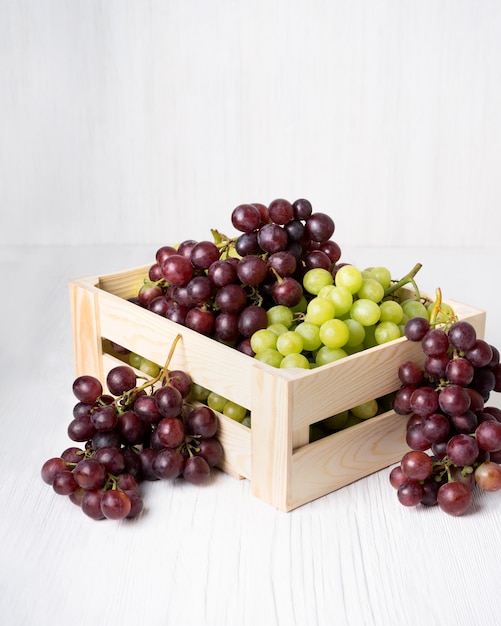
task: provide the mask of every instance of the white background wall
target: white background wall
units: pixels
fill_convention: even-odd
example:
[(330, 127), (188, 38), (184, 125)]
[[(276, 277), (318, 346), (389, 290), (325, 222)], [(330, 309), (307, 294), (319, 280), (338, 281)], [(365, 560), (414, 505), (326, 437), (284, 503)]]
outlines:
[(207, 238), (211, 226), (232, 233), (229, 217), (234, 206), (242, 202), (304, 197), (336, 220), (338, 241), (356, 245), (498, 246), (501, 229), (501, 2), (495, 0), (91, 0), (0, 0), (0, 244), (164, 244), (184, 238)]

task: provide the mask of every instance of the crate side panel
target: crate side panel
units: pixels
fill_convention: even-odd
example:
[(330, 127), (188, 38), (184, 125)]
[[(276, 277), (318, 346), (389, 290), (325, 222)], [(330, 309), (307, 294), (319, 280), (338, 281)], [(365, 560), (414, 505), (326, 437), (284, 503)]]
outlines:
[(140, 307), (104, 292), (99, 292), (101, 335), (163, 366), (173, 342), (179, 333), (182, 337), (175, 349), (170, 365), (170, 369), (183, 369), (191, 375), (194, 381), (248, 408), (251, 403), (251, 372), (255, 363), (253, 359), (235, 350)]
[(295, 508), (347, 485), (357, 480), (384, 468), (400, 460), (409, 449), (405, 440), (406, 418), (392, 411), (305, 446), (293, 453), (291, 474), (292, 494), (291, 509)]
[(116, 273), (104, 275), (97, 278), (95, 283), (100, 289), (125, 299), (137, 296), (139, 289), (147, 278), (150, 265), (147, 265)]

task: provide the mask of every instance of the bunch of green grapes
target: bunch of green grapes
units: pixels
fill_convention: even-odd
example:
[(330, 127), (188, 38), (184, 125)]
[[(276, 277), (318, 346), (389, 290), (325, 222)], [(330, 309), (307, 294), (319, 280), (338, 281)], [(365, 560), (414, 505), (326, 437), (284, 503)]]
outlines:
[(322, 268), (309, 269), (303, 276), (303, 289), (306, 296), (294, 309), (279, 304), (267, 310), (268, 326), (255, 332), (251, 338), (251, 346), (256, 359), (275, 367), (310, 369), (330, 363), (349, 355), (403, 337), (406, 320), (419, 316), (429, 319), (429, 310), (419, 297), (399, 300), (399, 290), (394, 290), (390, 271), (385, 267), (375, 267), (362, 270), (353, 265), (346, 264), (339, 267), (334, 274)]

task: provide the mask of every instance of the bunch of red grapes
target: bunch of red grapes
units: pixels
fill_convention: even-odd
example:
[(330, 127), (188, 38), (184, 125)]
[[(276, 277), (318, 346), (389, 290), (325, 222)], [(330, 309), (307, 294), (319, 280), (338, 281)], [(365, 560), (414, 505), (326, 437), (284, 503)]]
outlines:
[(253, 333), (267, 326), (267, 308), (280, 304), (293, 309), (305, 297), (301, 279), (307, 270), (319, 267), (334, 272), (341, 255), (340, 246), (331, 239), (335, 228), (333, 220), (325, 213), (313, 212), (311, 203), (305, 199), (298, 199), (292, 203), (284, 199), (275, 199), (267, 206), (259, 203), (238, 205), (231, 213), (232, 226), (241, 234), (231, 239), (213, 230), (214, 241), (183, 240), (177, 248), (166, 245), (157, 250), (155, 262), (150, 268), (148, 278), (132, 301), (154, 312), (200, 333), (237, 348), (253, 357), (250, 340)]
[(217, 437), (218, 422), (214, 412), (207, 406), (189, 404), (187, 400), (192, 384), (190, 376), (181, 370), (160, 373), (158, 377), (138, 386), (135, 370), (124, 364), (111, 369), (105, 382), (109, 392), (105, 394), (99, 379), (89, 375), (78, 376), (73, 383), (73, 392), (78, 400), (73, 409), (73, 418), (68, 427), (68, 436), (73, 441), (85, 445), (68, 447), (60, 456), (49, 459), (43, 464), (41, 472), (43, 480), (58, 494), (66, 496), (87, 515), (95, 520), (134, 518), (143, 511), (143, 501), (139, 489), (140, 482), (181, 477), (199, 486), (209, 480), (212, 468), (222, 461), (223, 449)]
[(390, 473), (390, 483), (396, 488), (399, 502), (405, 506), (437, 505), (446, 513), (457, 516), (466, 512), (471, 504), (473, 490), (478, 487), (486, 491), (501, 490), (501, 410), (488, 404), (491, 392), (501, 392), (501, 374), (500, 355), (498, 349), (477, 337), (475, 329), (468, 321), (456, 321), (440, 326), (434, 326), (426, 319), (417, 317), (408, 321), (404, 333), (409, 340), (420, 342), (425, 357), (423, 368), (411, 361), (403, 362), (397, 371), (402, 385), (394, 398), (394, 411), (409, 416), (407, 423), (406, 440), (411, 449)]

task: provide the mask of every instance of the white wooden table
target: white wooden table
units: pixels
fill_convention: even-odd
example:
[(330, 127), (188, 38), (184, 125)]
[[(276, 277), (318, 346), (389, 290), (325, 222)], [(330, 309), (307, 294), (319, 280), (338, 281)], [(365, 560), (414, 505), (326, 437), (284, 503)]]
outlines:
[[(0, 275), (2, 280), (1, 393), (3, 451), (0, 457), (0, 542), (2, 553), (0, 571), (0, 623), (16, 626), (105, 625), (192, 626), (290, 626), (427, 625), (492, 626), (500, 620), (501, 493), (476, 496), (471, 513), (457, 519), (434, 508), (408, 509), (399, 505), (384, 470), (287, 514), (278, 512), (250, 495), (250, 484), (216, 472), (210, 485), (203, 487), (163, 481), (142, 484), (146, 510), (138, 520), (125, 522), (93, 521), (40, 480), (41, 463), (71, 445), (65, 432), (74, 402), (71, 386), (74, 377), (67, 284), (71, 279), (120, 270), (151, 262), (155, 250), (151, 247), (81, 247), (65, 248), (5, 248), (0, 251)], [(398, 278), (419, 261), (424, 265), (417, 282), (427, 292), (440, 285), (445, 296), (487, 309), (487, 340), (501, 348), (499, 273), (501, 250), (413, 249), (376, 249), (344, 251), (343, 259), (364, 266), (386, 264)], [(499, 397), (491, 403), (501, 407)]]

